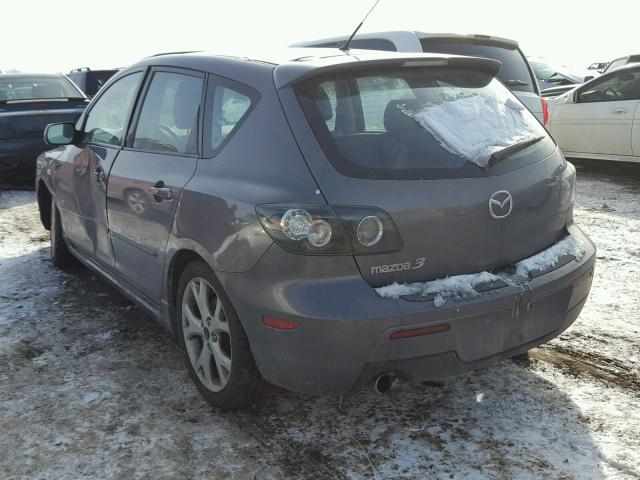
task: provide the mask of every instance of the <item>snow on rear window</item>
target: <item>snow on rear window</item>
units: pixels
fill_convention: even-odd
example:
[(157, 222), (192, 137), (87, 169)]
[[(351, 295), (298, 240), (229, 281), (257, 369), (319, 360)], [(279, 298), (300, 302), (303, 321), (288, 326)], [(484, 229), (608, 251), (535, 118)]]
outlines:
[(533, 123), (525, 116), (528, 112), (522, 104), (513, 98), (479, 95), (461, 97), (445, 96), (438, 100), (424, 104), (418, 112), (402, 111), (410, 116), (433, 135), (445, 149), (482, 167), (487, 166), (492, 154), (517, 143), (538, 137), (540, 133)]
[[(466, 178), (483, 176), (492, 154), (523, 141), (546, 136), (544, 128), (507, 88), (489, 74), (470, 70), (447, 68), (382, 68), (378, 71), (372, 68), (332, 73), (312, 78), (296, 86), (297, 94), (310, 125), (328, 159), (341, 173), (358, 178), (397, 179), (421, 179)], [(509, 162), (512, 168), (529, 164), (538, 159), (535, 154)]]

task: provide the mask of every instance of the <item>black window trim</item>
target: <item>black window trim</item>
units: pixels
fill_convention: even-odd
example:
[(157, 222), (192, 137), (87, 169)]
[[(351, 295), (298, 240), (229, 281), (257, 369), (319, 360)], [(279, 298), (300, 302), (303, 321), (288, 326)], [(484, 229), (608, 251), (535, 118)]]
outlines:
[[(203, 111), (204, 117), (201, 139), (202, 145), (202, 158), (207, 159), (212, 159), (218, 156), (219, 154), (231, 140), (241, 128), (244, 123), (258, 104), (261, 98), (260, 93), (255, 89), (239, 81), (213, 73), (208, 73), (205, 85), (205, 94)], [(209, 134), (203, 132), (211, 132), (211, 126), (213, 119), (210, 110), (213, 106), (213, 100), (209, 96), (214, 95), (215, 89), (220, 86), (225, 87), (247, 96), (251, 102), (249, 107), (233, 129), (215, 149), (211, 149), (207, 148)], [(215, 87), (209, 88), (210, 83)], [(211, 108), (208, 101), (211, 100)]]
[[(202, 148), (202, 137), (204, 113), (203, 103), (205, 98), (206, 84), (206, 73), (199, 70), (181, 67), (154, 65), (148, 67), (147, 73), (141, 86), (134, 110), (131, 116), (124, 143), (122, 150), (127, 151), (193, 158), (201, 158)], [(143, 106), (155, 73), (159, 72), (172, 73), (201, 78), (203, 82), (201, 93), (198, 127), (198, 152), (194, 154), (175, 152), (169, 152), (144, 149), (133, 147), (133, 142)]]
[[(121, 150), (125, 144), (132, 118), (133, 113), (140, 99), (140, 94), (145, 83), (148, 72), (148, 67), (144, 67), (128, 71), (121, 76), (113, 77), (106, 83), (92, 100), (90, 104), (78, 121), (76, 125), (76, 130), (82, 132), (82, 136), (81, 143), (108, 148)], [(119, 81), (135, 73), (142, 73), (141, 81), (138, 86), (132, 103), (126, 115), (126, 119), (122, 138), (119, 145), (107, 144), (99, 142), (85, 142), (84, 137), (84, 130), (88, 118), (96, 104), (100, 101), (101, 97), (114, 85)]]

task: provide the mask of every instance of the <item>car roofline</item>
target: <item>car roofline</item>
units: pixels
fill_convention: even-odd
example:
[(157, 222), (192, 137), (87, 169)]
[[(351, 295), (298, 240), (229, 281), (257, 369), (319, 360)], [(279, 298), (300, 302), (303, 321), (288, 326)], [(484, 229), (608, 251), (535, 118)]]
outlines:
[(450, 67), (473, 68), (487, 73), (493, 76), (497, 74), (501, 66), (499, 61), (485, 58), (453, 55), (397, 52), (385, 52), (366, 50), (351, 50), (347, 52), (343, 52), (338, 49), (323, 49), (341, 53), (322, 57), (309, 56), (297, 59), (297, 61), (280, 64), (274, 70), (274, 82), (277, 90), (312, 77), (329, 73), (371, 67), (393, 66)]
[(423, 62), (423, 66), (437, 66), (450, 65), (468, 68), (472, 67), (495, 76), (501, 67), (500, 61), (484, 58), (443, 54), (436, 54), (417, 52), (395, 52), (352, 49), (346, 52), (336, 48), (286, 48), (281, 50), (271, 50), (265, 54), (237, 54), (204, 52), (171, 54), (146, 58), (126, 68), (124, 72), (137, 68), (151, 66), (164, 66), (173, 65), (172, 58), (192, 61), (190, 68), (198, 68), (197, 64), (206, 60), (208, 64), (199, 69), (224, 76), (224, 71), (217, 70), (215, 61), (219, 61), (222, 68), (228, 63), (261, 65), (270, 71), (277, 89), (282, 88), (305, 78), (333, 71), (357, 68), (373, 65), (402, 65), (408, 62)]
[[(424, 39), (435, 40), (451, 40), (466, 41), (478, 43), (491, 44), (498, 46), (504, 46), (512, 49), (519, 48), (518, 42), (511, 39), (489, 35), (473, 34), (439, 33), (433, 33), (410, 30), (393, 30), (388, 31), (384, 31), (360, 33), (353, 38), (358, 39), (365, 39), (382, 38), (387, 39), (400, 36), (411, 35), (419, 41)], [(293, 47), (304, 47), (322, 42), (323, 43), (331, 43), (348, 39), (348, 35), (341, 35), (339, 36), (329, 37), (297, 42), (291, 45)]]

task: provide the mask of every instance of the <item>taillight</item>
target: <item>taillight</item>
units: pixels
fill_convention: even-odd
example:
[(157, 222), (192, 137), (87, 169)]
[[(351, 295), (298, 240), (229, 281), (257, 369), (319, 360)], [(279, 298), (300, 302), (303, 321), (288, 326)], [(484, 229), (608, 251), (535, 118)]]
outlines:
[(362, 255), (388, 253), (401, 250), (402, 245), (395, 227), (388, 214), (382, 210), (370, 207), (331, 207), (324, 205), (262, 205), (255, 208), (258, 218), (264, 229), (275, 242), (286, 250), (296, 253), (338, 255)]
[(542, 109), (543, 115), (543, 122), (544, 126), (547, 126), (549, 119), (549, 115), (548, 102), (545, 98), (541, 98)]

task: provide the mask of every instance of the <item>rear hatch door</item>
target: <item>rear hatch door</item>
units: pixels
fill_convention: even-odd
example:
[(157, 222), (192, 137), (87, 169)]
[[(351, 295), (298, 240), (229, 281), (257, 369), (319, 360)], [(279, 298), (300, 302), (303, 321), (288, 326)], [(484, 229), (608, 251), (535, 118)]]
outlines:
[[(402, 240), (402, 247), (398, 251), (355, 256), (363, 278), (374, 287), (396, 282), (413, 282), (500, 268), (513, 259), (535, 253), (552, 243), (564, 226), (555, 218), (560, 202), (558, 173), (565, 163), (546, 131), (508, 90), (487, 73), (457, 68), (381, 68), (378, 72), (370, 66), (365, 70), (342, 71), (310, 79), (297, 87), (297, 97), (317, 142), (304, 140), (306, 128), (293, 114), (291, 125), (304, 148), (305, 157), (329, 205), (358, 205), (382, 208), (389, 214)], [(492, 154), (531, 138), (536, 142), (501, 159)], [(502, 204), (491, 215), (492, 198)]]

